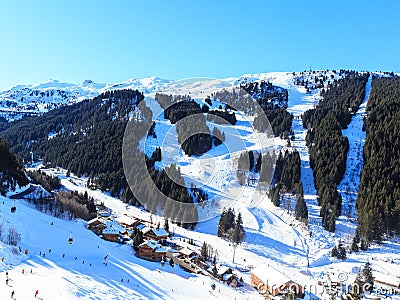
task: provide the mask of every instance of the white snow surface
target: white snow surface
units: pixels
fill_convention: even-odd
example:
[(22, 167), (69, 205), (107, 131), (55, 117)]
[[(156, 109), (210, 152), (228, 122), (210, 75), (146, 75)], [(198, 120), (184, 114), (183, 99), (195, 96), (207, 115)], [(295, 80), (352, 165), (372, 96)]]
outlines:
[[(369, 260), (376, 276), (391, 282), (400, 280), (395, 276), (400, 276), (400, 240), (385, 241), (382, 246), (373, 246), (368, 251), (349, 254), (346, 262), (330, 258), (330, 250), (340, 238), (348, 246), (354, 224), (352, 218), (341, 216), (335, 233), (326, 232), (321, 226), (312, 171), (309, 164), (308, 149), (305, 144), (306, 131), (303, 127), (300, 117), (303, 112), (318, 103), (320, 89), (315, 89), (308, 94), (304, 87), (294, 85), (296, 77), (311, 78), (325, 73), (321, 71), (316, 74), (309, 72), (305, 74), (281, 72), (245, 75), (239, 78), (228, 78), (221, 81), (205, 79), (185, 82), (172, 82), (154, 78), (139, 80), (129, 80), (122, 84), (99, 88), (125, 88), (142, 85), (150, 98), (156, 91), (189, 94), (198, 102), (214, 90), (254, 80), (270, 80), (273, 84), (289, 89), (289, 111), (295, 115), (292, 127), (296, 139), (290, 144), (299, 151), (301, 158), (301, 174), (309, 216), (309, 227), (295, 220), (293, 213), (295, 199), (288, 194), (280, 209), (274, 206), (265, 192), (256, 191), (254, 186), (239, 186), (232, 171), (235, 160), (242, 150), (256, 150), (259, 146), (257, 134), (250, 128), (251, 118), (238, 114), (238, 123), (234, 128), (224, 125), (217, 126), (226, 133), (226, 145), (215, 147), (201, 157), (188, 157), (181, 150), (177, 142), (175, 127), (161, 116), (156, 122), (157, 139), (149, 138), (140, 143), (148, 154), (157, 146), (162, 146), (163, 160), (157, 167), (174, 163), (179, 165), (189, 187), (191, 181), (208, 192), (215, 201), (205, 206), (199, 215), (207, 221), (198, 223), (194, 231), (187, 230), (175, 225), (170, 225), (170, 229), (174, 234), (173, 241), (186, 246), (185, 239), (193, 239), (198, 252), (204, 241), (218, 251), (218, 262), (234, 269), (245, 282), (245, 287), (234, 289), (205, 275), (193, 275), (179, 268), (141, 260), (135, 256), (130, 245), (122, 245), (104, 241), (86, 229), (86, 222), (77, 220), (73, 221), (57, 219), (37, 211), (28, 202), (17, 200), (17, 213), (13, 214), (9, 210), (14, 200), (2, 197), (0, 201), (0, 218), (5, 236), (9, 226), (15, 227), (21, 235), (21, 250), (29, 249), (29, 254), (13, 254), (10, 246), (0, 242), (0, 256), (6, 258), (0, 267), (3, 278), (8, 269), (10, 280), (9, 285), (0, 284), (0, 296), (8, 298), (12, 290), (16, 292), (15, 299), (34, 299), (34, 291), (38, 290), (40, 299), (265, 299), (250, 286), (250, 270), (263, 264), (267, 264), (298, 283), (309, 286), (314, 285), (327, 274), (344, 273), (350, 284), (355, 278), (354, 267), (362, 267)], [(108, 194), (86, 188), (86, 178), (66, 177), (66, 171), (61, 169), (43, 169), (46, 173), (60, 177), (64, 189), (85, 193), (112, 210), (114, 218), (134, 217), (163, 224), (162, 219), (136, 207), (128, 206)], [(232, 206), (236, 212), (241, 212), (246, 234), (244, 242), (234, 248), (229, 242), (217, 237), (218, 217), (212, 217), (212, 211), (220, 212), (226, 206)], [(360, 128), (367, 98), (354, 117), (348, 129), (343, 131), (350, 141), (350, 151), (345, 178), (355, 178), (361, 170), (359, 151), (362, 147), (364, 138)], [(286, 141), (276, 138), (271, 142), (277, 151), (286, 147)], [(326, 293), (317, 292), (312, 295), (315, 299), (330, 299)], [(157, 103), (146, 99), (153, 112), (161, 110)], [(327, 72), (328, 81), (339, 77), (334, 72)], [(66, 242), (71, 231), (74, 239), (72, 246)], [(354, 195), (346, 199), (346, 204), (354, 205)], [(214, 291), (210, 287), (213, 282), (217, 285)], [(49, 88), (54, 82), (40, 87)], [(94, 86), (92, 82), (85, 82), (89, 86)], [(107, 255), (107, 267), (103, 264)], [(217, 124), (209, 123), (210, 129)], [(370, 88), (370, 81), (367, 85), (367, 93)], [(347, 187), (345, 182), (339, 186)], [(391, 299), (400, 299), (398, 295)]]

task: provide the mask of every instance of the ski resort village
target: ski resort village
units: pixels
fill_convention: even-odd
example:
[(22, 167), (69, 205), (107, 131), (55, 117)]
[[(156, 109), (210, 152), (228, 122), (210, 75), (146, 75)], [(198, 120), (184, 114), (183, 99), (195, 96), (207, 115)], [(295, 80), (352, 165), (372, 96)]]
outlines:
[(81, 84), (71, 84), (54, 81), (33, 85), (21, 85), (0, 93), (0, 277), (0, 299), (250, 299), (400, 299), (400, 194), (398, 100), (400, 96), (400, 76), (394, 73), (341, 70), (306, 70), (302, 72), (272, 72), (217, 79), (166, 80), (156, 77), (128, 80), (122, 83), (102, 84), (87, 80)]

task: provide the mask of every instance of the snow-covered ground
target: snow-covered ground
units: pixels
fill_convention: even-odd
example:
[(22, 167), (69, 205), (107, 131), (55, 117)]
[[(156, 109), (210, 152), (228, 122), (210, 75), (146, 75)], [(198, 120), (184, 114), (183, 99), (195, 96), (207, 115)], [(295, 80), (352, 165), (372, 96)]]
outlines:
[[(34, 292), (38, 290), (39, 299), (207, 299), (211, 297), (221, 299), (245, 299), (249, 296), (253, 299), (259, 297), (255, 291), (237, 291), (206, 276), (195, 276), (182, 270), (176, 266), (172, 268), (168, 263), (163, 266), (159, 263), (148, 262), (134, 256), (131, 246), (108, 242), (101, 239), (86, 228), (86, 222), (61, 220), (39, 212), (22, 201), (17, 202), (17, 211), (13, 215), (10, 211), (11, 199), (0, 197), (1, 219), (5, 235), (9, 226), (14, 226), (22, 236), (21, 247), (22, 253), (12, 254), (11, 247), (0, 242), (0, 257), (4, 257), (4, 262), (0, 262), (0, 270), (4, 281), (0, 286), (1, 299), (8, 299), (14, 290), (16, 299), (34, 299)], [(210, 293), (212, 281), (217, 285), (216, 290)], [(68, 244), (68, 238), (72, 231), (73, 244)], [(9, 284), (5, 284), (7, 270), (9, 274)], [(118, 200), (110, 200), (110, 206)], [(23, 253), (27, 248), (28, 254)], [(107, 260), (103, 259), (108, 254)]]
[[(337, 222), (337, 226), (343, 231), (347, 231), (350, 233), (354, 234), (356, 223), (356, 210), (355, 206), (360, 183), (361, 172), (363, 165), (363, 152), (366, 136), (366, 132), (362, 131), (363, 123), (363, 119), (366, 113), (366, 108), (371, 89), (372, 76), (370, 76), (366, 85), (365, 92), (365, 97), (357, 112), (353, 117), (347, 129), (342, 130), (342, 134), (348, 138), (349, 144), (349, 150), (346, 162), (346, 171), (343, 179), (338, 188), (343, 200), (342, 209), (342, 215)], [(345, 218), (347, 222), (344, 221)]]
[[(182, 244), (181, 238), (193, 239), (198, 250), (204, 241), (219, 251), (217, 260), (236, 269), (251, 268), (264, 263), (270, 264), (298, 282), (308, 286), (313, 285), (327, 273), (346, 273), (347, 283), (353, 283), (355, 276), (354, 267), (361, 267), (369, 260), (377, 277), (395, 281), (400, 274), (400, 240), (386, 241), (381, 247), (374, 246), (365, 252), (349, 254), (345, 262), (330, 258), (330, 251), (333, 245), (347, 233), (352, 221), (341, 216), (336, 233), (327, 233), (321, 226), (312, 171), (309, 164), (308, 150), (305, 143), (306, 131), (303, 127), (300, 117), (303, 112), (317, 104), (319, 97), (319, 89), (307, 93), (304, 87), (295, 85), (295, 80), (300, 74), (276, 72), (262, 74), (245, 75), (240, 78), (229, 78), (221, 81), (209, 80), (165, 84), (149, 90), (149, 96), (161, 89), (165, 92), (185, 94), (185, 84), (190, 87), (190, 95), (194, 98), (204, 98), (210, 91), (254, 80), (264, 79), (287, 89), (289, 93), (289, 111), (295, 115), (292, 127), (296, 139), (290, 143), (299, 151), (301, 158), (301, 174), (310, 221), (309, 227), (295, 220), (292, 212), (274, 206), (265, 193), (258, 190), (253, 186), (240, 186), (232, 169), (239, 154), (242, 150), (258, 149), (257, 138), (250, 125), (251, 119), (238, 114), (238, 123), (233, 129), (223, 125), (218, 127), (226, 132), (226, 144), (215, 147), (201, 157), (186, 157), (178, 145), (174, 127), (160, 116), (156, 124), (157, 139), (149, 138), (141, 144), (149, 152), (156, 146), (163, 146), (163, 159), (159, 167), (175, 163), (180, 167), (188, 185), (193, 182), (214, 197), (213, 206), (206, 207), (200, 214), (204, 221), (199, 223), (193, 232), (174, 225), (170, 227), (176, 241)], [(22, 234), (21, 248), (30, 250), (28, 254), (10, 254), (11, 248), (0, 242), (0, 256), (5, 258), (4, 263), (0, 263), (0, 270), (4, 279), (7, 269), (10, 277), (9, 287), (0, 283), (0, 295), (8, 297), (13, 289), (16, 299), (33, 299), (35, 290), (39, 289), (39, 297), (43, 299), (250, 299), (264, 299), (250, 285), (250, 273), (238, 271), (247, 285), (237, 291), (206, 276), (189, 274), (178, 268), (145, 261), (134, 256), (130, 246), (106, 242), (86, 229), (85, 222), (56, 219), (37, 211), (24, 201), (17, 201), (17, 210), (15, 214), (10, 213), (11, 199), (0, 198), (1, 217), (4, 233), (11, 224)], [(111, 209), (115, 217), (126, 215), (163, 223), (162, 219), (136, 207), (128, 206), (105, 193), (86, 189), (86, 178), (66, 177), (66, 170), (46, 169), (46, 173), (58, 176), (66, 189), (85, 192)], [(226, 206), (232, 206), (236, 212), (241, 212), (246, 233), (244, 242), (234, 249), (230, 243), (217, 237), (218, 217), (212, 217)], [(349, 137), (350, 151), (345, 178), (352, 178), (361, 167), (357, 152), (362, 146), (362, 116), (367, 98), (344, 134)], [(278, 150), (286, 146), (286, 141), (274, 139), (273, 144)], [(75, 239), (70, 246), (67, 241), (70, 231)], [(330, 298), (327, 294), (314, 293), (316, 298)], [(151, 103), (152, 111), (161, 111), (156, 103)], [(316, 75), (310, 72), (301, 76), (311, 78)], [(213, 281), (218, 287), (212, 292), (210, 286)], [(333, 72), (327, 72), (328, 79), (332, 75), (337, 78)], [(107, 254), (107, 266), (103, 265)], [(128, 81), (124, 87), (130, 87)], [(371, 88), (368, 82), (367, 91)], [(209, 124), (211, 131), (213, 124)]]
[(153, 76), (146, 78), (133, 78), (121, 83), (110, 84), (100, 83), (95, 83), (90, 80), (86, 80), (82, 83), (78, 84), (65, 83), (57, 80), (50, 80), (47, 82), (30, 85), (20, 85), (8, 90), (0, 92), (0, 115), (11, 121), (20, 119), (25, 116), (38, 115), (48, 111), (65, 105), (69, 105), (86, 99), (90, 99), (104, 92), (119, 89), (137, 89), (147, 94), (161, 89), (165, 85), (174, 82)]

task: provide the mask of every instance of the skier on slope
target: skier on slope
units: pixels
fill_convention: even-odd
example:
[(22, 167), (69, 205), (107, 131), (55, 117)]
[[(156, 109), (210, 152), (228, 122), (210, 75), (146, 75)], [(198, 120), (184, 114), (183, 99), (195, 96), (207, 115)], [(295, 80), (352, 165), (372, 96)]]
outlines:
[(38, 290), (36, 290), (35, 294), (35, 298), (36, 298), (38, 294)]

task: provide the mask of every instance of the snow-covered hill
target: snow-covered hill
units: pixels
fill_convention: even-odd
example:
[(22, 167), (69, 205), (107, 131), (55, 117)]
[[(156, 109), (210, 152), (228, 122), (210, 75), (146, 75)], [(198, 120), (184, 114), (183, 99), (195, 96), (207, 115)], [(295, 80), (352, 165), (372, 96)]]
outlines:
[[(92, 98), (106, 91), (118, 89), (137, 89), (147, 95), (153, 94), (157, 92), (176, 94), (189, 94), (193, 97), (206, 95), (217, 90), (250, 82), (263, 80), (272, 82), (276, 85), (285, 87), (295, 77), (304, 77), (303, 73), (277, 72), (268, 72), (270, 73), (250, 74), (246, 74), (238, 78), (231, 77), (223, 79), (199, 78), (195, 78), (184, 80), (172, 80), (164, 79), (154, 76), (146, 78), (132, 78), (120, 83), (96, 83), (90, 80), (86, 80), (82, 83), (76, 84), (61, 82), (57, 80), (50, 80), (43, 83), (28, 85), (19, 85), (5, 91), (0, 92), (0, 117), (3, 117), (10, 121), (17, 120), (25, 116), (36, 116), (55, 108)], [(330, 76), (335, 74), (331, 71), (324, 75)], [(309, 79), (314, 81), (314, 77), (310, 73)]]
[[(226, 145), (232, 145), (228, 148), (223, 145), (214, 147), (201, 157), (189, 157), (181, 151), (173, 125), (160, 114), (155, 126), (156, 138), (149, 138), (143, 142), (144, 149), (149, 152), (159, 145), (162, 149), (163, 156), (158, 168), (173, 163), (178, 165), (188, 185), (192, 182), (208, 192), (214, 199), (211, 207), (205, 206), (200, 213), (202, 219), (193, 232), (174, 225), (174, 241), (179, 242), (183, 239), (193, 239), (197, 250), (204, 241), (218, 250), (218, 260), (236, 270), (243, 278), (246, 286), (236, 290), (204, 275), (194, 275), (175, 267), (154, 262), (148, 262), (135, 257), (130, 245), (121, 245), (104, 241), (85, 228), (85, 222), (56, 219), (35, 210), (29, 203), (18, 200), (16, 214), (9, 212), (13, 201), (8, 198), (0, 198), (0, 214), (4, 235), (11, 225), (22, 234), (21, 250), (29, 249), (28, 254), (12, 253), (12, 248), (0, 242), (0, 257), (6, 258), (0, 264), (0, 273), (9, 272), (9, 286), (0, 284), (0, 295), (8, 298), (13, 289), (16, 293), (14, 299), (32, 299), (37, 289), (41, 299), (264, 299), (250, 285), (250, 273), (242, 270), (250, 269), (264, 263), (270, 264), (301, 284), (313, 287), (327, 275), (343, 273), (346, 285), (354, 282), (357, 270), (370, 260), (376, 278), (389, 281), (399, 281), (400, 271), (400, 240), (386, 241), (381, 247), (373, 246), (368, 251), (349, 254), (345, 262), (330, 257), (330, 250), (340, 240), (349, 243), (349, 235), (354, 228), (351, 218), (341, 217), (335, 233), (326, 232), (322, 227), (308, 152), (305, 142), (306, 131), (303, 127), (300, 117), (302, 113), (318, 104), (321, 80), (325, 87), (329, 81), (340, 78), (339, 72), (325, 71), (295, 73), (279, 72), (256, 74), (247, 74), (237, 78), (172, 81), (156, 78), (134, 79), (118, 84), (97, 84), (87, 81), (80, 85), (64, 84), (54, 81), (34, 86), (21, 86), (0, 94), (5, 99), (12, 99), (17, 103), (23, 103), (27, 96), (33, 104), (41, 98), (56, 102), (54, 106), (67, 104), (94, 96), (101, 92), (114, 89), (137, 88), (145, 93), (149, 99), (158, 91), (174, 94), (188, 94), (197, 101), (203, 101), (204, 97), (215, 91), (248, 82), (266, 80), (289, 91), (288, 111), (294, 115), (292, 127), (296, 137), (289, 147), (284, 139), (275, 138), (273, 143), (277, 150), (294, 148), (299, 151), (301, 159), (301, 178), (309, 214), (309, 227), (295, 219), (290, 207), (275, 207), (265, 193), (251, 185), (239, 186), (235, 180), (232, 167), (243, 148), (237, 147), (239, 139), (247, 150), (258, 150), (257, 136), (245, 116), (238, 113), (238, 123), (231, 130), (228, 125), (218, 125), (226, 134)], [(105, 193), (86, 188), (86, 178), (66, 177), (66, 170), (44, 169), (46, 173), (59, 176), (64, 189), (86, 193), (112, 210), (115, 217), (126, 215), (162, 223), (163, 219), (138, 208), (129, 206)], [(218, 219), (207, 214), (212, 210), (218, 212), (229, 205), (242, 214), (246, 234), (244, 242), (234, 249), (230, 243), (216, 236)], [(360, 125), (363, 112), (362, 107), (344, 133), (350, 140), (351, 152), (345, 173), (354, 175), (362, 163), (358, 153), (362, 137)], [(316, 290), (311, 296), (315, 299), (330, 299), (326, 291)], [(356, 190), (352, 191), (344, 204), (354, 204)], [(154, 112), (162, 111), (158, 104), (150, 100), (149, 105)], [(70, 246), (67, 241), (70, 231), (75, 239)], [(48, 91), (54, 95), (44, 98), (39, 95)], [(344, 188), (352, 184), (351, 180), (341, 184)], [(45, 112), (46, 106), (43, 102), (44, 109), (33, 109), (38, 112)], [(214, 290), (209, 289), (212, 282), (218, 287)], [(292, 197), (291, 208), (296, 203)], [(216, 124), (208, 123), (211, 129)]]
[(43, 113), (55, 108), (75, 103), (86, 99), (90, 99), (105, 91), (119, 89), (137, 89), (147, 94), (160, 89), (166, 84), (170, 83), (171, 81), (152, 76), (152, 77), (140, 79), (130, 79), (122, 83), (112, 84), (95, 83), (90, 80), (86, 80), (82, 83), (78, 84), (64, 83), (57, 80), (51, 80), (44, 83), (29, 85), (19, 85), (7, 91), (0, 92), (0, 117), (3, 117), (10, 121), (19, 119), (25, 116), (35, 116)]

